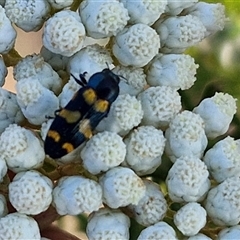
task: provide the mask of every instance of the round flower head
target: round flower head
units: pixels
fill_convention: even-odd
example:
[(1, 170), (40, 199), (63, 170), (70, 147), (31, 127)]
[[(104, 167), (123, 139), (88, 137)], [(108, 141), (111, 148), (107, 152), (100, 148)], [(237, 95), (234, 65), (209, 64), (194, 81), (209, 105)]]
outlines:
[(7, 215), (4, 217), (0, 218), (0, 238), (1, 240), (6, 239), (39, 239), (41, 238), (40, 234), (40, 230), (38, 225), (36, 221), (33, 218), (26, 215), (15, 212)]
[(178, 16), (170, 17), (164, 20), (160, 19), (154, 24), (154, 28), (160, 36), (161, 42), (161, 52), (168, 53), (182, 53), (188, 48), (197, 44), (203, 40), (205, 36), (206, 30), (205, 26), (203, 24), (199, 19), (200, 18), (190, 15), (184, 16)]
[(14, 28), (13, 28), (9, 19), (6, 15), (5, 13), (5, 9), (0, 5), (0, 37), (1, 35), (0, 42), (0, 52), (1, 54), (5, 54), (9, 52), (13, 47), (14, 46), (17, 34)]
[(180, 14), (183, 10), (194, 5), (199, 1), (197, 0), (190, 0), (186, 1), (178, 0), (168, 0), (168, 1), (165, 12), (171, 15), (176, 15)]
[(61, 93), (60, 93), (58, 97), (59, 101), (59, 105), (61, 108), (65, 107), (68, 103), (73, 97), (76, 92), (81, 88), (80, 86), (72, 76), (71, 75), (69, 80), (64, 86)]
[(220, 231), (218, 235), (218, 240), (223, 240), (238, 239), (240, 235), (240, 225), (237, 225), (229, 228), (225, 228)]
[(130, 67), (120, 66), (116, 66), (112, 71), (116, 74), (120, 76), (120, 80), (121, 80), (119, 84), (120, 92), (119, 94), (128, 94), (133, 96), (134, 94), (135, 96), (137, 95), (142, 91), (143, 91), (147, 84), (146, 80), (146, 76), (144, 72), (143, 68), (139, 68), (128, 66)]
[(27, 32), (34, 31), (38, 31), (42, 26), (47, 16), (50, 12), (50, 6), (47, 0), (40, 0), (42, 1), (36, 0), (6, 0), (5, 4), (4, 8), (5, 6), (6, 13), (10, 20), (14, 23), (20, 28)]
[(12, 181), (9, 185), (9, 199), (14, 208), (20, 213), (30, 214), (31, 215), (36, 215), (44, 211), (48, 208), (52, 201), (52, 191), (53, 185), (51, 180), (45, 176), (36, 171), (32, 170), (31, 171), (21, 172), (16, 174)]
[(6, 199), (4, 196), (5, 195), (0, 194), (0, 219), (5, 216), (7, 215), (8, 211), (8, 209)]
[(158, 52), (160, 45), (160, 40), (158, 35), (155, 30), (148, 26), (144, 24), (139, 23), (125, 28), (120, 32), (118, 33), (114, 39), (113, 47), (112, 50), (114, 55), (123, 66), (129, 66), (142, 67), (146, 65)]
[(103, 0), (99, 1), (93, 0), (85, 0), (80, 3), (79, 12), (85, 27), (86, 27), (87, 35), (91, 37), (96, 39), (109, 37), (114, 36), (126, 26), (129, 19), (128, 13), (127, 9), (124, 8), (123, 4), (116, 0)]
[(127, 152), (125, 160), (125, 164), (130, 167), (139, 175), (144, 175), (152, 173), (157, 169), (161, 163), (161, 157), (163, 153), (165, 145), (165, 139), (162, 131), (157, 129), (152, 126), (141, 126), (130, 133), (124, 140), (127, 147)]
[(212, 188), (208, 193), (205, 204), (205, 208), (208, 215), (215, 224), (219, 226), (233, 226), (238, 224), (240, 220), (240, 206), (239, 202), (240, 194), (240, 176), (233, 176), (235, 177), (230, 177), (225, 180), (220, 184)]
[(70, 7), (74, 1), (75, 0), (69, 0), (65, 1), (61, 0), (48, 0), (48, 1), (51, 5), (53, 8), (58, 9), (64, 9), (62, 8)]
[(0, 184), (2, 182), (4, 177), (6, 174), (8, 169), (6, 163), (6, 162), (1, 156), (0, 159)]
[(197, 234), (188, 238), (187, 240), (212, 240), (212, 239), (208, 237), (204, 234), (200, 233)]
[(168, 126), (169, 123), (172, 119), (181, 109), (181, 99), (179, 93), (174, 89), (170, 87), (166, 86), (160, 86), (156, 87), (151, 87), (147, 89), (138, 95), (138, 98), (141, 102), (144, 113), (142, 121), (143, 126), (144, 125), (151, 125), (157, 128), (164, 127)]
[(223, 30), (225, 23), (227, 19), (225, 15), (225, 6), (220, 3), (213, 4), (202, 2), (198, 2), (188, 9), (187, 10), (188, 13), (199, 18), (204, 25), (207, 31), (205, 33), (205, 37), (207, 37), (219, 31)]
[(87, 143), (81, 152), (81, 157), (83, 161), (84, 168), (88, 170), (91, 174), (97, 174), (102, 171), (106, 171), (111, 168), (117, 166), (123, 162), (126, 154), (126, 147), (121, 138), (118, 134), (111, 132), (106, 131), (97, 134), (92, 137)]
[(56, 54), (60, 54), (67, 57), (71, 56), (82, 48), (85, 37), (85, 29), (78, 14), (75, 12), (68, 10), (63, 10), (56, 13), (50, 18), (46, 22), (43, 33), (43, 45), (48, 49)]
[(217, 182), (221, 182), (227, 178), (233, 176), (240, 175), (240, 140), (234, 141), (234, 139), (229, 136), (224, 139), (216, 143), (212, 148), (207, 151), (203, 159), (208, 168), (208, 169), (213, 177)]
[(210, 187), (210, 180), (208, 179), (209, 173), (205, 164), (199, 159), (193, 156), (183, 156), (178, 158), (169, 171), (167, 176), (166, 183), (168, 188), (169, 196), (173, 201), (178, 202), (182, 202), (201, 201), (205, 196)]
[(30, 77), (20, 81), (16, 84), (17, 97), (17, 101), (24, 115), (31, 124), (39, 125), (46, 121), (46, 116), (54, 116), (55, 111), (59, 108), (59, 103), (58, 99), (54, 94), (54, 93), (46, 88), (39, 82), (37, 78), (33, 77)]
[(174, 119), (170, 123), (169, 127), (165, 133), (166, 140), (167, 138), (165, 151), (172, 162), (175, 162), (176, 158), (183, 156), (193, 155), (199, 158), (201, 158), (205, 149), (207, 145), (207, 138), (204, 131), (204, 123), (200, 116), (189, 111), (186, 110), (176, 115)]
[(13, 123), (21, 123), (24, 119), (24, 117), (20, 108), (17, 102), (16, 95), (2, 88), (0, 88), (0, 133), (2, 133), (5, 129), (8, 126)]
[(106, 68), (107, 66), (111, 65), (113, 61), (109, 52), (103, 47), (97, 44), (92, 44), (94, 45), (89, 45), (85, 47), (78, 52), (70, 58), (68, 65), (69, 72), (75, 76), (77, 78), (79, 78), (79, 74), (87, 73), (85, 77), (88, 79), (90, 76), (97, 72), (99, 72)]
[(102, 204), (102, 190), (99, 184), (92, 180), (79, 176), (70, 176), (68, 177), (62, 177), (53, 191), (53, 203), (57, 211), (61, 215), (65, 215), (67, 214), (72, 215), (76, 215), (80, 214), (84, 212), (92, 212), (98, 210)]
[(150, 63), (148, 66), (147, 75), (147, 81), (150, 85), (155, 86), (169, 86), (173, 88), (184, 90), (189, 89), (193, 85), (196, 80), (196, 70), (199, 65), (194, 63), (194, 58), (188, 55), (182, 54), (158, 54)]
[(205, 209), (199, 204), (195, 202), (190, 202), (192, 203), (188, 203), (177, 211), (177, 212), (174, 216), (174, 222), (177, 228), (186, 236), (192, 236), (196, 234), (205, 226), (206, 222), (206, 214), (207, 216)]
[(116, 167), (111, 169), (103, 175), (100, 179), (100, 184), (103, 190), (103, 202), (112, 208), (124, 207), (130, 204), (136, 205), (143, 196), (144, 196), (146, 188), (141, 178), (136, 175), (131, 169), (123, 167)]
[(16, 125), (17, 124), (10, 124), (0, 136), (0, 153), (1, 157), (5, 160), (7, 164), (9, 169), (15, 172), (23, 171), (28, 169), (37, 168), (41, 166), (45, 158), (45, 154), (42, 146), (41, 145), (40, 141), (31, 131)]
[(88, 225), (87, 223), (86, 233), (89, 239), (99, 240), (104, 239), (116, 239), (114, 240), (121, 239), (129, 239), (129, 233), (130, 221), (128, 217), (119, 210), (110, 209), (106, 208), (103, 208), (91, 214), (88, 219)]
[(164, 11), (167, 4), (167, 0), (150, 0), (152, 1), (146, 0), (137, 0), (133, 1), (125, 0), (120, 0), (124, 5), (127, 9), (130, 17), (129, 21), (131, 24), (140, 23), (146, 24), (150, 26), (151, 25), (157, 20)]
[[(1, 87), (3, 86), (5, 82), (5, 78), (7, 75), (8, 71), (2, 58), (1, 56), (0, 58), (0, 87)], [(0, 12), (1, 14), (1, 9)]]
[(174, 230), (171, 226), (166, 223), (162, 221), (148, 227), (141, 231), (140, 235), (138, 236), (137, 240), (155, 239), (166, 239), (177, 240), (176, 234)]
[(108, 131), (115, 132), (122, 136), (126, 135), (132, 128), (138, 126), (141, 121), (143, 114), (141, 104), (139, 100), (137, 100), (135, 96), (131, 96), (128, 94), (122, 94), (124, 95), (119, 95), (115, 102), (112, 105), (109, 113), (107, 117), (102, 120), (99, 124), (96, 129), (99, 131), (104, 131), (104, 130)]
[(167, 210), (167, 203), (159, 187), (156, 183), (153, 182), (148, 180), (144, 180), (144, 183), (146, 187), (146, 193), (138, 203), (137, 205), (130, 205), (129, 208), (133, 213), (133, 216), (136, 221), (140, 224), (144, 226), (148, 226), (156, 223), (163, 219)]
[(198, 114), (201, 116), (205, 123), (205, 130), (207, 137), (211, 138), (215, 138), (226, 133), (232, 120), (234, 115), (236, 112), (236, 99), (235, 99), (230, 95), (226, 93), (225, 94), (221, 92), (217, 92), (213, 97), (202, 100), (198, 106), (193, 109), (193, 112)]
[(53, 70), (51, 66), (47, 63), (44, 60), (40, 55), (34, 54), (33, 55), (29, 55), (24, 58), (17, 63), (13, 70), (13, 74), (16, 81), (20, 81), (25, 79), (28, 78), (35, 78), (45, 87), (57, 94), (59, 93), (61, 86), (61, 80), (57, 73)]

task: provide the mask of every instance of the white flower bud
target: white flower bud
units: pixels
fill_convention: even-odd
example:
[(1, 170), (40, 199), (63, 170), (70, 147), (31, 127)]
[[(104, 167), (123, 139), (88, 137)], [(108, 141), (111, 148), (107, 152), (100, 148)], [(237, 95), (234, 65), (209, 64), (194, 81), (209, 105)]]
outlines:
[(205, 226), (206, 222), (206, 214), (207, 216), (205, 209), (199, 204), (195, 202), (192, 202), (185, 205), (177, 211), (175, 215), (174, 216), (174, 222), (177, 228), (186, 236), (192, 236), (196, 234)]
[(221, 226), (233, 226), (239, 223), (240, 219), (240, 206), (239, 202), (240, 190), (240, 176), (233, 176), (235, 177), (230, 177), (225, 180), (220, 184), (212, 188), (208, 193), (206, 200), (205, 208), (209, 216), (216, 225)]
[(166, 213), (168, 206), (167, 208), (167, 203), (162, 192), (160, 190), (159, 186), (155, 183), (151, 181), (147, 180), (145, 180), (143, 181), (146, 187), (146, 192), (145, 194), (138, 203), (137, 205), (131, 205), (130, 204), (129, 209), (133, 211), (133, 216), (136, 221), (140, 224), (144, 226), (148, 226), (156, 223), (162, 220)]
[[(4, 196), (5, 195), (0, 194), (0, 219), (5, 216), (7, 215), (8, 211), (8, 209), (6, 199)], [(1, 240), (1, 236), (0, 234), (0, 238)]]
[(6, 13), (10, 20), (14, 23), (20, 28), (27, 32), (34, 31), (38, 31), (42, 26), (47, 16), (50, 12), (50, 6), (47, 0), (40, 0), (42, 1), (36, 0), (6, 0), (5, 5)]
[(174, 117), (181, 109), (181, 98), (177, 90), (167, 86), (159, 86), (157, 87), (151, 87), (147, 89), (138, 95), (138, 99), (142, 101), (141, 102), (144, 113), (142, 121), (143, 126), (144, 125), (151, 125), (157, 128), (164, 127), (168, 126), (169, 123)]
[(70, 7), (74, 1), (75, 0), (64, 0), (66, 1), (60, 0), (48, 0), (48, 1), (51, 5), (52, 7), (56, 9), (60, 9), (68, 7)]
[(5, 9), (0, 5), (0, 37), (1, 35), (0, 42), (0, 52), (1, 54), (5, 54), (9, 52), (13, 47), (14, 46), (17, 34), (16, 31), (11, 24), (10, 20), (8, 18), (5, 13)]
[(103, 208), (93, 213), (89, 216), (86, 232), (87, 235), (89, 240), (115, 239), (115, 240), (119, 239), (123, 240), (127, 240), (129, 239), (129, 235), (130, 219), (124, 214), (119, 210), (110, 209), (106, 208)]
[(187, 16), (182, 16), (170, 17), (164, 20), (160, 19), (154, 24), (154, 28), (160, 36), (161, 42), (161, 52), (168, 53), (182, 53), (188, 48), (197, 44), (203, 40), (205, 36), (206, 29), (202, 22), (197, 17), (190, 15), (185, 15)]
[(5, 83), (5, 78), (7, 75), (8, 71), (2, 58), (1, 56), (0, 59), (0, 87), (2, 87)]
[(79, 74), (87, 73), (86, 78), (87, 79), (92, 75), (97, 72), (101, 71), (108, 66), (112, 64), (113, 61), (109, 52), (103, 47), (97, 44), (92, 44), (94, 45), (89, 45), (85, 47), (78, 52), (70, 58), (68, 65), (69, 72), (75, 76), (77, 78), (79, 78)]
[(80, 214), (86, 212), (90, 213), (99, 209), (102, 204), (102, 190), (99, 184), (92, 180), (79, 176), (71, 176), (67, 177), (62, 177), (53, 191), (53, 203), (56, 208), (57, 212), (61, 215), (67, 215), (65, 214), (74, 215)]
[(208, 237), (204, 234), (200, 233), (197, 234), (188, 238), (187, 240), (212, 240), (212, 239)]
[(168, 188), (169, 196), (174, 202), (184, 202), (201, 201), (205, 196), (210, 187), (210, 180), (208, 179), (209, 173), (205, 164), (199, 159), (194, 156), (183, 156), (178, 158), (169, 171), (167, 176), (166, 183)]
[(168, 0), (168, 1), (165, 12), (171, 15), (177, 15), (181, 13), (184, 9), (190, 7), (194, 5), (199, 1), (197, 0), (190, 0), (186, 1), (178, 0)]
[(115, 102), (112, 105), (107, 117), (102, 120), (97, 127), (97, 131), (108, 131), (115, 132), (122, 136), (126, 135), (132, 128), (138, 126), (141, 121), (143, 116), (143, 112), (140, 101), (136, 99), (136, 97), (135, 96), (131, 96), (128, 94), (122, 94), (124, 95), (119, 95)]
[(201, 158), (205, 149), (207, 145), (207, 138), (205, 134), (204, 127), (204, 123), (200, 116), (189, 111), (186, 110), (176, 115), (174, 119), (170, 123), (169, 127), (165, 133), (166, 140), (167, 138), (165, 151), (173, 163), (176, 159), (182, 156), (186, 156), (193, 155), (197, 157), (197, 158)]
[(80, 3), (79, 12), (85, 27), (86, 27), (87, 35), (91, 37), (96, 39), (109, 37), (114, 36), (126, 26), (129, 19), (128, 13), (127, 9), (124, 8), (123, 4), (116, 0), (100, 0), (102, 1), (96, 0), (85, 0)]
[(198, 17), (204, 25), (207, 31), (205, 33), (205, 37), (207, 37), (219, 31), (223, 30), (225, 24), (227, 20), (227, 19), (225, 15), (225, 6), (220, 3), (214, 3), (198, 2), (191, 7), (187, 9), (187, 12), (192, 15)]
[(116, 167), (111, 169), (103, 175), (100, 179), (100, 184), (103, 190), (103, 202), (107, 204), (109, 207), (114, 208), (122, 207), (126, 206), (130, 204), (136, 205), (143, 196), (144, 196), (146, 188), (141, 178), (136, 175), (131, 169), (123, 167)]
[(61, 86), (62, 83), (60, 78), (57, 73), (53, 70), (51, 66), (47, 63), (44, 60), (40, 55), (34, 54), (33, 55), (29, 55), (24, 58), (18, 62), (16, 66), (14, 66), (13, 73), (14, 77), (16, 81), (20, 81), (25, 79), (28, 78), (37, 78), (40, 83), (45, 87), (57, 94), (59, 93)]
[(92, 137), (87, 143), (81, 152), (81, 159), (82, 157), (84, 167), (92, 174), (97, 174), (103, 171), (106, 171), (121, 164), (124, 160), (126, 153), (126, 147), (121, 138), (118, 134), (111, 132), (106, 131), (97, 134)]
[(114, 39), (113, 47), (112, 50), (114, 55), (123, 66), (129, 66), (142, 67), (146, 65), (158, 52), (160, 45), (160, 39), (158, 35), (154, 29), (144, 24), (139, 23), (125, 28), (120, 32), (118, 33)]
[(120, 66), (116, 66), (112, 71), (116, 74), (120, 76), (120, 80), (121, 80), (119, 84), (120, 93), (118, 94), (128, 94), (133, 96), (134, 94), (135, 96), (137, 95), (142, 91), (143, 91), (146, 86), (147, 86), (146, 77), (143, 68), (130, 67)]
[(74, 95), (81, 87), (75, 80), (71, 75), (69, 80), (64, 86), (61, 93), (60, 93), (58, 97), (59, 101), (59, 104), (61, 108), (64, 108), (69, 102), (73, 97)]
[(158, 239), (166, 239), (177, 240), (176, 233), (174, 229), (169, 225), (166, 223), (162, 221), (148, 227), (141, 231), (140, 235), (138, 236), (137, 240)]
[(157, 20), (164, 11), (167, 4), (167, 0), (156, 0), (152, 1), (146, 0), (136, 0), (132, 1), (126, 0), (120, 0), (124, 5), (127, 9), (130, 17), (129, 21), (131, 24), (140, 23), (146, 24), (150, 26), (151, 25)]
[(231, 227), (222, 229), (219, 233), (217, 239), (220, 240), (231, 240), (238, 239), (240, 235), (240, 226), (238, 225)]
[(24, 117), (20, 108), (17, 102), (16, 95), (13, 93), (2, 88), (0, 88), (0, 133), (2, 133), (5, 129), (8, 126), (13, 123), (21, 123), (24, 119)]
[(2, 182), (4, 177), (6, 174), (8, 169), (7, 166), (6, 162), (1, 156), (0, 159), (0, 184)]
[(48, 118), (50, 119), (46, 119), (48, 120), (42, 123), (40, 131), (42, 140), (45, 141), (47, 134), (51, 125), (54, 120), (54, 118)]
[(43, 163), (45, 155), (43, 148), (41, 145), (40, 141), (31, 131), (16, 125), (17, 124), (10, 124), (0, 136), (0, 153), (2, 158), (7, 162), (8, 168), (15, 172), (17, 172), (40, 167)]
[(213, 177), (217, 182), (221, 182), (228, 178), (229, 177), (240, 175), (240, 140), (234, 141), (234, 139), (229, 136), (224, 139), (216, 143), (212, 148), (207, 151), (203, 159), (208, 168), (208, 169)]
[(85, 29), (78, 14), (75, 12), (68, 10), (63, 10), (56, 13), (50, 18), (46, 22), (44, 29), (43, 36), (43, 45), (48, 49), (54, 53), (69, 57), (71, 56), (82, 48), (85, 37)]
[(230, 95), (226, 93), (225, 94), (221, 92), (217, 92), (213, 97), (202, 100), (198, 106), (193, 109), (193, 112), (199, 114), (204, 121), (205, 125), (205, 130), (207, 137), (211, 138), (215, 138), (227, 132), (227, 131), (235, 113), (236, 113), (236, 99), (235, 99)]
[(20, 81), (16, 83), (17, 97), (17, 101), (24, 115), (28, 120), (31, 124), (39, 125), (46, 121), (46, 117), (53, 116), (55, 112), (59, 107), (59, 102), (58, 98), (54, 94), (54, 93), (46, 88), (39, 82), (37, 78), (33, 77), (29, 77)]
[(163, 153), (165, 145), (165, 139), (162, 131), (157, 129), (152, 126), (141, 126), (130, 133), (124, 140), (127, 147), (127, 151), (126, 158), (124, 164), (130, 167), (139, 175), (145, 175), (153, 173), (161, 163), (161, 157)]
[(150, 85), (155, 86), (169, 86), (173, 88), (184, 90), (189, 89), (193, 85), (196, 80), (196, 70), (199, 65), (194, 63), (194, 58), (188, 55), (182, 54), (158, 54), (150, 63), (148, 66), (147, 75), (147, 81)]
[[(1, 240), (5, 239), (30, 239), (39, 240), (41, 239), (39, 227), (37, 223), (33, 218), (26, 215), (15, 212), (7, 215), (4, 217), (0, 218), (0, 238)], [(2, 236), (4, 237), (2, 239), (1, 235)]]
[(36, 171), (32, 170), (31, 171), (21, 172), (15, 175), (12, 181), (9, 185), (9, 199), (14, 208), (20, 213), (23, 213), (32, 215), (36, 215), (47, 210), (52, 201), (52, 191), (53, 185), (51, 180), (45, 176)]

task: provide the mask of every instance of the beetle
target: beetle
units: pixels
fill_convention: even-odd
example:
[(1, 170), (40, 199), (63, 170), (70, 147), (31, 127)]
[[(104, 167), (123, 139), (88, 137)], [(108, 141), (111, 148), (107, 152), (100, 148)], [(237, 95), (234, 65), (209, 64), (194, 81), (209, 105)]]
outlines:
[(91, 76), (88, 82), (86, 81), (85, 76), (86, 73), (80, 74), (80, 79), (74, 78), (77, 83), (82, 86), (74, 95), (73, 97), (64, 108), (60, 109), (55, 112), (55, 117), (48, 131), (44, 144), (45, 153), (54, 159), (60, 158), (71, 152), (79, 146), (86, 140), (91, 138), (92, 132), (103, 118), (106, 117), (110, 109), (111, 105), (116, 99), (119, 94), (119, 87), (120, 77), (112, 72), (110, 69), (106, 68), (101, 71), (96, 73)]

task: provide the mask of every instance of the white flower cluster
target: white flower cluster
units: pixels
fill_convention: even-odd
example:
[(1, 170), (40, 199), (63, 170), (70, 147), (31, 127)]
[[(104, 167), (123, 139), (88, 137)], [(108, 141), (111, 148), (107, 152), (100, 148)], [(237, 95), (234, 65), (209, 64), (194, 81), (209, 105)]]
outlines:
[[(236, 111), (236, 99), (226, 93), (218, 92), (213, 97), (204, 99), (190, 112), (182, 102), (182, 92), (192, 87), (196, 80), (196, 72), (199, 66), (190, 55), (184, 54), (186, 49), (197, 44), (205, 38), (223, 29), (226, 19), (222, 3), (211, 4), (194, 0), (185, 1), (163, 0), (85, 0), (81, 1), (25, 0), (0, 0), (0, 55), (0, 111), (0, 239), (44, 239), (44, 224), (53, 216), (68, 215), (88, 214), (86, 233), (89, 239), (130, 239), (130, 217), (135, 219), (134, 224), (142, 225), (135, 239), (178, 239), (178, 235), (182, 235), (182, 239), (211, 239), (200, 232), (210, 221), (223, 228), (218, 234), (218, 240), (239, 238), (240, 206), (240, 142), (228, 136), (211, 145), (207, 141), (226, 134)], [(43, 25), (42, 48), (40, 54), (32, 54), (13, 62), (16, 33), (13, 24), (26, 32), (39, 30)], [(54, 144), (70, 153), (55, 161), (44, 153), (45, 138), (50, 138)], [(3, 89), (7, 72), (7, 66), (13, 66), (13, 75), (16, 82), (16, 94)], [(116, 88), (117, 99), (112, 103), (111, 78), (106, 78), (104, 71), (109, 71), (119, 76), (119, 92)], [(61, 119), (49, 128), (55, 116)], [(106, 46), (98, 45), (101, 39), (105, 40)], [(52, 207), (55, 212), (51, 217), (49, 212)], [(99, 77), (93, 74), (103, 71)], [(104, 118), (96, 125), (104, 112)], [(10, 204), (15, 212), (9, 208)]]

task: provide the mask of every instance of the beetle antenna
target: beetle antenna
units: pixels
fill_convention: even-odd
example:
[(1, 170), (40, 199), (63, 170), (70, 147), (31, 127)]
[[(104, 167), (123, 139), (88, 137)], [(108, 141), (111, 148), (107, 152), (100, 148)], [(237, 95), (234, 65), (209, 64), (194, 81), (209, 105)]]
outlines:
[(70, 74), (79, 85), (83, 87), (83, 86), (87, 85), (87, 80), (85, 78), (85, 74), (86, 76), (87, 72), (85, 72), (82, 74), (80, 73), (79, 75), (80, 79), (76, 78), (72, 73)]

